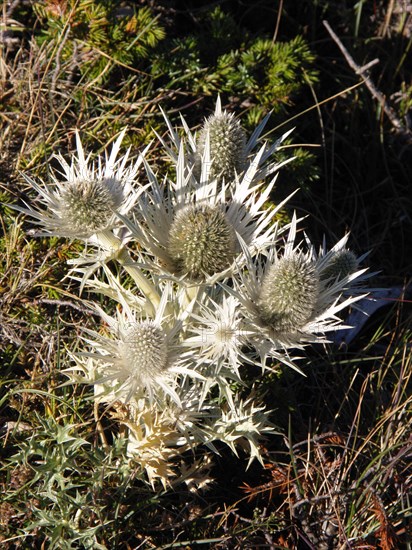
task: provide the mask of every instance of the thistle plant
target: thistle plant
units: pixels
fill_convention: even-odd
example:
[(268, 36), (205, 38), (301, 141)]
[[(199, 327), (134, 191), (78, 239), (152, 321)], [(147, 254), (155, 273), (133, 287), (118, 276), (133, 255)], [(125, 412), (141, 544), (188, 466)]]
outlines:
[[(160, 139), (173, 167), (169, 174), (157, 174), (141, 153), (135, 162), (129, 161), (130, 151), (118, 158), (124, 130), (115, 141), (110, 152), (94, 161), (84, 151), (77, 133), (77, 153), (68, 164), (62, 155), (57, 155), (62, 171), (52, 173), (51, 185), (39, 184), (27, 175), (25, 179), (39, 195), (38, 205), (18, 207), (42, 228), (38, 234), (57, 235), (84, 241), (87, 247), (72, 263), (70, 277), (80, 283), (80, 290), (101, 296), (87, 303), (103, 322), (100, 330), (83, 329), (81, 352), (68, 350), (72, 363), (65, 371), (70, 381), (92, 385), (95, 403), (107, 405), (105, 409), (124, 429), (113, 436), (127, 438), (127, 458), (136, 462), (153, 488), (159, 480), (164, 487), (185, 478), (183, 463), (178, 468), (176, 458), (202, 444), (215, 451), (217, 440), (227, 444), (236, 454), (238, 447), (247, 450), (250, 460), (260, 459), (259, 438), (275, 433), (272, 414), (252, 383), (248, 388), (243, 374), (245, 363), (254, 366), (257, 375), (277, 363), (301, 371), (293, 356), (296, 350), (314, 342), (326, 342), (326, 334), (344, 326), (337, 314), (363, 296), (360, 286), (350, 295), (351, 284), (365, 279), (364, 270), (357, 269), (361, 260), (346, 248), (347, 235), (329, 252), (324, 245), (318, 253), (306, 237), (298, 241), (298, 218), (283, 226), (273, 220), (289, 197), (272, 209), (265, 208), (282, 164), (270, 160), (288, 133), (272, 145), (258, 143), (267, 118), (259, 125), (249, 140), (235, 116), (222, 110), (219, 98), (214, 111), (196, 137), (182, 118), (183, 136), (174, 128), (165, 114), (170, 139)], [(102, 296), (116, 303), (114, 311), (106, 310)]]

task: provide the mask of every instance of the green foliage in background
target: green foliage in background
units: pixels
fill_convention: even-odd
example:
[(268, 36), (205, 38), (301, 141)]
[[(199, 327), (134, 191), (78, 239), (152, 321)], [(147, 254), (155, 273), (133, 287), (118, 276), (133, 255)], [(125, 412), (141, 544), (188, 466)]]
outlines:
[(155, 56), (151, 73), (155, 78), (161, 79), (165, 89), (173, 89), (177, 84), (191, 95), (225, 93), (242, 98), (247, 98), (252, 107), (249, 113), (249, 125), (256, 124), (269, 110), (286, 116), (288, 108), (307, 85), (314, 85), (318, 79), (317, 71), (313, 66), (315, 58), (306, 41), (300, 35), (286, 42), (278, 42), (262, 37), (256, 37), (248, 33), (242, 33), (242, 29), (230, 14), (225, 14), (222, 8), (218, 7), (211, 11), (205, 12), (196, 31), (186, 36), (163, 41), (160, 53)]
[[(33, 110), (39, 113), (32, 120), (41, 119), (42, 133), (47, 136), (47, 140), (31, 140), (31, 153), (21, 160), (26, 169), (53, 152), (47, 144), (67, 139), (67, 135), (50, 137), (65, 125), (77, 126), (84, 121), (93, 136), (100, 133), (107, 139), (128, 124), (137, 127), (131, 138), (137, 147), (153, 139), (152, 127), (161, 132), (162, 120), (158, 109), (148, 108), (151, 102), (160, 102), (164, 108), (173, 107), (171, 118), (177, 120), (178, 104), (197, 102), (204, 97), (216, 97), (217, 92), (227, 97), (234, 110), (241, 111), (246, 130), (252, 131), (268, 112), (272, 113), (271, 126), (286, 119), (290, 110), (308, 87), (316, 86), (318, 75), (314, 66), (315, 58), (306, 41), (299, 35), (288, 41), (275, 41), (247, 30), (228, 12), (219, 7), (202, 11), (196, 23), (176, 32), (172, 24), (164, 25), (160, 16), (147, 6), (137, 8), (134, 4), (120, 5), (113, 1), (87, 0), (49, 3), (43, 2), (34, 3), (31, 18), (35, 31), (36, 47), (32, 55), (37, 57), (36, 68), (42, 75), (42, 82), (33, 81), (30, 75), (22, 74), (23, 81), (30, 84), (31, 92), (20, 85), (19, 94), (21, 106), (34, 101)], [(312, 152), (296, 149), (301, 163), (299, 170), (291, 165), (288, 170), (299, 185), (306, 185), (318, 176)], [(199, 120), (199, 108), (186, 118), (191, 122)], [(280, 136), (277, 132), (267, 136), (270, 142)], [(59, 93), (55, 94), (58, 81)]]
[(112, 69), (118, 66), (138, 66), (140, 61), (147, 58), (166, 33), (149, 8), (135, 9), (131, 7), (122, 7), (117, 1), (85, 0), (71, 0), (67, 2), (52, 4), (34, 3), (33, 8), (40, 21), (40, 30), (36, 40), (40, 44), (53, 41), (58, 44), (63, 60), (72, 59), (73, 63), (79, 71), (96, 84), (107, 84), (110, 79)]

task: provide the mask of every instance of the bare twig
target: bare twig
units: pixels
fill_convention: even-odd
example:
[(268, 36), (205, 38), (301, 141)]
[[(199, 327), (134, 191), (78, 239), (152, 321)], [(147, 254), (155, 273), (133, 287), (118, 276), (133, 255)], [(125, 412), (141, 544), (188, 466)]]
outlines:
[(339, 38), (332, 29), (327, 21), (324, 20), (323, 23), (332, 38), (343, 54), (349, 66), (354, 70), (356, 74), (359, 74), (374, 98), (378, 101), (391, 123), (398, 133), (403, 135), (409, 139), (412, 139), (412, 132), (403, 125), (401, 121), (397, 116), (395, 112), (386, 100), (384, 96), (376, 87), (367, 73), (367, 71), (372, 65), (376, 64), (379, 60), (374, 60), (361, 68), (354, 60)]
[(273, 45), (276, 41), (278, 34), (280, 23), (281, 18), (283, 9), (283, 0), (280, 0), (277, 17), (276, 24), (273, 37), (272, 39), (272, 43)]

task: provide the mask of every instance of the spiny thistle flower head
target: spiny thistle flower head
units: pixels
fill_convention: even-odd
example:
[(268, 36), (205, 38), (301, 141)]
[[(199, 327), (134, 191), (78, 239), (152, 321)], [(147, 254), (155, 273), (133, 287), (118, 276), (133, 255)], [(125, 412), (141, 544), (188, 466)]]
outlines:
[[(102, 317), (111, 323), (114, 334), (110, 337), (94, 334), (94, 340), (88, 340), (94, 350), (91, 354), (98, 372), (96, 378), (97, 384), (107, 392), (107, 402), (111, 398), (120, 399), (127, 403), (146, 394), (151, 402), (160, 388), (175, 397), (173, 388), (168, 385), (171, 363), (169, 345), (166, 334), (158, 323), (148, 320), (138, 320), (134, 318), (121, 318), (115, 323), (101, 312)], [(105, 392), (99, 392), (103, 397)]]
[(60, 195), (60, 200), (55, 213), (59, 218), (59, 224), (56, 224), (56, 229), (64, 235), (71, 235), (83, 238), (102, 231), (111, 225), (113, 212), (120, 208), (124, 199), (121, 183), (113, 179), (91, 180), (80, 179), (72, 182), (63, 189)]
[(206, 204), (193, 204), (178, 211), (170, 227), (168, 251), (176, 267), (176, 271), (182, 275), (188, 275), (191, 280), (203, 279), (205, 274), (212, 275), (226, 269), (232, 264), (236, 251), (236, 236), (233, 228), (218, 205), (213, 206)]
[(306, 256), (300, 253), (287, 257), (282, 257), (269, 267), (262, 282), (261, 292), (258, 298), (257, 304), (262, 320), (273, 328), (277, 333), (294, 332), (307, 324), (314, 314), (319, 294), (319, 279), (313, 264)]
[(27, 182), (38, 192), (40, 201), (46, 208), (15, 208), (35, 218), (37, 224), (44, 228), (40, 235), (51, 235), (88, 240), (97, 234), (101, 233), (118, 225), (117, 213), (126, 214), (131, 210), (137, 201), (140, 191), (135, 189), (134, 183), (139, 166), (142, 160), (141, 155), (136, 163), (126, 166), (129, 150), (122, 158), (117, 158), (122, 140), (125, 134), (124, 129), (113, 145), (110, 155), (106, 152), (104, 158), (98, 157), (94, 163), (90, 159), (90, 155), (86, 156), (78, 132), (76, 132), (77, 155), (72, 156), (70, 165), (61, 154), (55, 155), (62, 169), (60, 172), (51, 172), (52, 182), (48, 187), (39, 185), (29, 176), (24, 176)]
[[(197, 137), (191, 131), (185, 119), (181, 116), (181, 120), (190, 152), (188, 156), (191, 162), (186, 162), (186, 171), (192, 173), (199, 182), (206, 182), (215, 179), (219, 185), (226, 184), (227, 189), (234, 184), (235, 172), (239, 177), (247, 171), (251, 188), (278, 170), (282, 164), (292, 161), (293, 157), (289, 158), (283, 163), (274, 162), (269, 160), (278, 149), (286, 138), (294, 129), (289, 130), (284, 134), (273, 144), (263, 144), (258, 154), (253, 152), (261, 139), (263, 131), (270, 117), (269, 112), (255, 129), (247, 142), (245, 133), (239, 121), (232, 115), (222, 110), (220, 97), (218, 97), (214, 114), (209, 117), (205, 122)], [(165, 141), (163, 137), (155, 132), (164, 149), (173, 162), (177, 165), (183, 141), (178, 132), (173, 127), (167, 115), (162, 110), (168, 129), (168, 134), (171, 142)], [(252, 164), (254, 169), (250, 171)]]
[(343, 247), (342, 249), (338, 250), (331, 256), (326, 264), (320, 272), (320, 278), (327, 283), (342, 279), (343, 279), (358, 270), (358, 260), (355, 254), (351, 251)]
[(325, 238), (318, 252), (315, 247), (309, 243), (311, 255), (315, 261), (321, 284), (323, 288), (322, 294), (327, 290), (329, 294), (330, 300), (339, 296), (359, 295), (374, 291), (363, 283), (378, 273), (374, 272), (369, 272), (367, 268), (360, 268), (364, 259), (368, 256), (369, 252), (367, 252), (358, 257), (347, 246), (349, 238), (349, 234), (345, 234), (330, 250), (327, 249)]
[(296, 245), (297, 220), (295, 214), (291, 222), (286, 243), (282, 251), (274, 247), (268, 250), (265, 258), (257, 257), (253, 258), (245, 252), (247, 259), (245, 269), (239, 272), (237, 277), (233, 279), (233, 286), (221, 285), (238, 300), (244, 321), (244, 335), (249, 347), (254, 349), (263, 369), (267, 369), (266, 358), (274, 358), (293, 369), (301, 372), (288, 350), (292, 348), (301, 349), (308, 343), (319, 342), (327, 342), (325, 333), (346, 327), (336, 314), (361, 298), (361, 296), (342, 297), (347, 284), (347, 279), (327, 284), (320, 280), (321, 267), (325, 258), (317, 258), (311, 245), (308, 241), (308, 252), (303, 252), (300, 244)]
[(234, 115), (225, 111), (221, 111), (220, 101), (218, 101), (215, 113), (207, 118), (199, 134), (197, 142), (197, 166), (200, 167), (201, 160), (207, 141), (209, 141), (210, 155), (212, 162), (208, 178), (229, 181), (234, 178), (236, 174), (240, 174), (244, 169), (247, 163), (246, 134), (239, 121), (235, 119)]
[[(167, 313), (168, 302), (172, 301), (171, 288), (168, 284), (163, 293), (154, 318), (143, 317), (126, 303), (120, 295), (121, 309), (117, 309), (115, 317), (109, 315), (96, 304), (95, 308), (110, 329), (108, 336), (89, 329), (84, 329), (85, 333), (92, 336), (83, 338), (91, 346), (91, 351), (85, 354), (89, 359), (85, 381), (90, 383), (91, 378), (96, 388), (96, 397), (103, 401), (112, 402), (119, 398), (124, 403), (134, 402), (139, 399), (147, 399), (151, 402), (168, 396), (176, 403), (180, 405), (180, 400), (175, 388), (177, 375), (198, 376), (191, 367), (195, 365), (194, 354), (180, 347), (179, 336), (182, 325), (169, 309)], [(82, 353), (73, 357), (81, 368)]]

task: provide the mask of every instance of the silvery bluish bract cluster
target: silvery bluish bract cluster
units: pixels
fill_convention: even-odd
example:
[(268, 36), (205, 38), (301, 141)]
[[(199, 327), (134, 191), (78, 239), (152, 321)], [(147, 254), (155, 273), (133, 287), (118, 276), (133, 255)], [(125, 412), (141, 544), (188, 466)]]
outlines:
[[(89, 240), (96, 234), (103, 233), (107, 229), (112, 230), (117, 224), (117, 212), (126, 214), (133, 208), (139, 195), (138, 189), (134, 187), (138, 168), (143, 159), (141, 155), (135, 164), (127, 164), (129, 151), (118, 161), (117, 157), (125, 130), (119, 136), (114, 144), (110, 155), (106, 155), (104, 159), (99, 158), (96, 163), (91, 163), (90, 158), (85, 156), (79, 134), (76, 132), (77, 150), (77, 155), (73, 157), (70, 166), (61, 155), (55, 155), (61, 166), (62, 171), (58, 174), (52, 172), (52, 183), (48, 186), (40, 186), (29, 177), (25, 176), (26, 181), (39, 193), (39, 202), (44, 205), (44, 209), (25, 208), (17, 207), (17, 209), (34, 217), (43, 229), (38, 235), (54, 235), (85, 240)], [(60, 181), (60, 175), (64, 177), (64, 181)]]
[[(33, 217), (41, 229), (40, 233), (84, 240), (87, 245), (80, 256), (72, 261), (71, 277), (80, 283), (80, 291), (107, 297), (118, 306), (109, 312), (96, 302), (93, 308), (102, 321), (100, 330), (83, 329), (83, 351), (69, 352), (72, 363), (65, 371), (71, 380), (92, 385), (95, 404), (106, 403), (106, 412), (125, 427), (112, 437), (127, 437), (127, 454), (154, 488), (160, 482), (165, 487), (184, 479), (195, 488), (208, 483), (209, 457), (187, 463), (189, 454), (201, 444), (215, 452), (216, 441), (224, 442), (236, 453), (245, 449), (251, 458), (260, 460), (260, 439), (275, 432), (276, 411), (267, 410), (256, 386), (245, 383), (243, 368), (256, 368), (256, 378), (285, 366), (302, 372), (293, 354), (312, 342), (327, 342), (327, 333), (344, 327), (338, 313), (362, 297), (362, 281), (368, 277), (359, 267), (360, 260), (347, 247), (347, 234), (329, 251), (324, 242), (318, 251), (298, 229), (299, 221), (294, 213), (289, 224), (281, 225), (274, 219), (289, 197), (275, 207), (266, 208), (280, 168), (287, 162), (277, 163), (273, 156), (288, 133), (271, 146), (259, 140), (267, 119), (263, 120), (248, 140), (240, 122), (222, 109), (219, 98), (215, 110), (196, 137), (182, 117), (182, 133), (175, 129), (165, 114), (169, 138), (159, 138), (172, 166), (168, 174), (158, 174), (141, 153), (134, 163), (129, 160), (130, 151), (119, 157), (124, 131), (116, 138), (110, 152), (93, 160), (85, 154), (77, 133), (77, 152), (68, 164), (62, 155), (56, 155), (62, 170), (53, 172), (49, 186), (25, 177), (39, 195), (35, 204), (17, 209)], [(185, 463), (177, 459), (185, 452)]]

